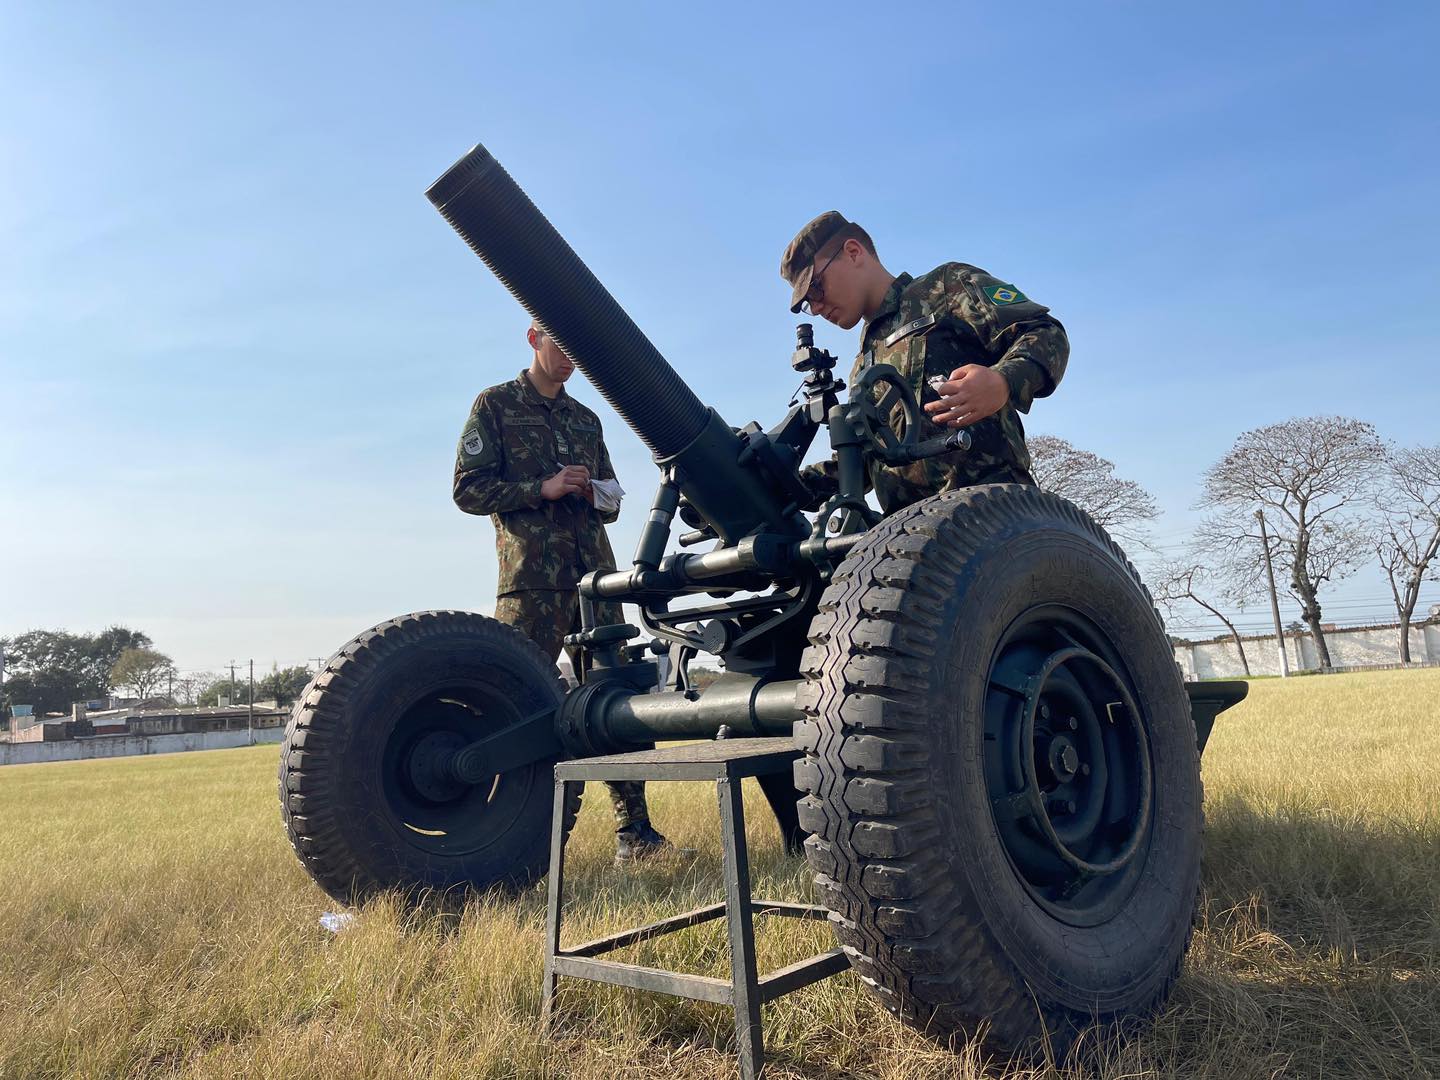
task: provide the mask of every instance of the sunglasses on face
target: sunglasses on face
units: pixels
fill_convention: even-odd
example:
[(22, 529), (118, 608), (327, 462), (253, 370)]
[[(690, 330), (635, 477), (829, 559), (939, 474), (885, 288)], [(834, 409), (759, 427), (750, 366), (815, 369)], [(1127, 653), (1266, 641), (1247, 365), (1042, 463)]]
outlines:
[(844, 249), (843, 243), (830, 257), (819, 271), (813, 275), (810, 287), (801, 305), (802, 312), (808, 315), (815, 315), (815, 306), (824, 299), (823, 276), (835, 259)]

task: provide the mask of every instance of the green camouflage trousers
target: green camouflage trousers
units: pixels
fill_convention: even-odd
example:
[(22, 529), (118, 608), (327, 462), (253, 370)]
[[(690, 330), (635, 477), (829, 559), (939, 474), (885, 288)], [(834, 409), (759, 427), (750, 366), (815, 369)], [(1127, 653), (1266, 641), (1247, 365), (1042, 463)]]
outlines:
[[(561, 651), (564, 635), (580, 630), (579, 594), (577, 590), (525, 590), (501, 595), (496, 599), (495, 619), (519, 630), (536, 643), (547, 656), (555, 659)], [(607, 785), (618, 829), (649, 819), (643, 781), (608, 781)], [(623, 614), (620, 606), (612, 603), (599, 603), (596, 608), (596, 619), (602, 625), (622, 622)], [(583, 679), (579, 650), (566, 648), (577, 679)]]

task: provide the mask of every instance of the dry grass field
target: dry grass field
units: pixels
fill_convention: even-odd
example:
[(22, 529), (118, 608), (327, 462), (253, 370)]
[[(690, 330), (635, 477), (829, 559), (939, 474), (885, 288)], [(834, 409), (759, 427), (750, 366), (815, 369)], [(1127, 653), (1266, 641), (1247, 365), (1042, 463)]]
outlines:
[[(0, 1074), (4, 1077), (664, 1077), (668, 1080), (733, 1075), (728, 1013), (719, 1008), (570, 983), (563, 999), (567, 1025), (552, 1045), (537, 1035), (544, 885), (517, 899), (476, 901), (460, 917), (408, 917), (388, 904), (373, 905), (339, 936), (320, 929), (319, 915), (334, 906), (305, 876), (282, 834), (275, 791), (275, 747), (150, 758), (0, 768)], [(1440, 1075), (1440, 670), (1256, 681), (1249, 701), (1221, 718), (1205, 758), (1208, 821), (1204, 910), (1183, 980), (1156, 1026), (1138, 1041), (1104, 1050), (1087, 1077), (1418, 1077)], [(887, 1018), (848, 973), (765, 1009), (771, 1077), (1060, 1077), (1056, 1069), (1012, 1071), (941, 1051)], [(719, 899), (716, 809), (710, 788), (686, 785), (656, 789), (652, 803), (659, 826), (701, 857), (621, 875), (612, 869), (604, 799), (591, 798), (570, 847), (567, 889), (574, 899), (567, 940)], [(804, 866), (779, 854), (778, 835), (756, 795), (750, 828), (758, 896), (808, 899)], [(728, 964), (721, 925), (712, 924), (626, 951), (646, 962), (723, 976)], [(779, 966), (827, 944), (824, 926), (758, 921), (762, 968)]]

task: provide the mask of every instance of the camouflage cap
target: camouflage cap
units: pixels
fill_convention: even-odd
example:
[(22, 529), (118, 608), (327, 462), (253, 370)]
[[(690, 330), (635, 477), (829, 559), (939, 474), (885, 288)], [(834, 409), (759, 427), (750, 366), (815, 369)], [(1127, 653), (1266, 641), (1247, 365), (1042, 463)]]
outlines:
[(816, 257), (838, 238), (848, 238), (858, 233), (857, 227), (834, 210), (823, 213), (804, 226), (791, 242), (783, 254), (780, 267), (781, 276), (793, 286), (791, 312), (797, 314), (810, 289)]

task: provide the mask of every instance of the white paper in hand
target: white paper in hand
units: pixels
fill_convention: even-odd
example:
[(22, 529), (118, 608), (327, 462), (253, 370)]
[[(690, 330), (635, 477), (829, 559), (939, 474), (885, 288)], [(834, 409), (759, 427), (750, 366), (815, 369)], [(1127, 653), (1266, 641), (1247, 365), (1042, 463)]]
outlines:
[(591, 480), (591, 486), (595, 496), (594, 506), (599, 513), (609, 513), (619, 511), (624, 491), (617, 479), (609, 480)]

